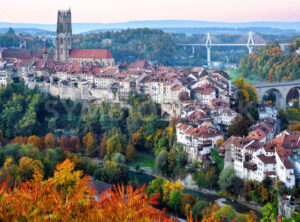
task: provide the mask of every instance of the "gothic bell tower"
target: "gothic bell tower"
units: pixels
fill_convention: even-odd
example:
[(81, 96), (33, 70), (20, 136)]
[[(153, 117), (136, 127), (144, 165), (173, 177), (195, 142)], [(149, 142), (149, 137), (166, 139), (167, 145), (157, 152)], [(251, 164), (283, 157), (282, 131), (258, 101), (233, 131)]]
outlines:
[(67, 62), (69, 58), (69, 51), (72, 47), (72, 30), (71, 15), (71, 11), (70, 9), (65, 11), (63, 10), (59, 10), (58, 13), (57, 24), (56, 45), (56, 51), (55, 60), (58, 61), (63, 62)]

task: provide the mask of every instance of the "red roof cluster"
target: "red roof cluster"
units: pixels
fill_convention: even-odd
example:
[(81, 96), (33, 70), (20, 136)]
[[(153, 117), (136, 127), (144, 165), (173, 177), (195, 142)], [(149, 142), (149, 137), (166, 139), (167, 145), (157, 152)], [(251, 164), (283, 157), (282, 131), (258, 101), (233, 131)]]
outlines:
[(109, 58), (113, 58), (113, 57), (109, 51), (105, 49), (71, 49), (69, 52), (69, 57), (72, 58), (93, 58), (98, 59)]

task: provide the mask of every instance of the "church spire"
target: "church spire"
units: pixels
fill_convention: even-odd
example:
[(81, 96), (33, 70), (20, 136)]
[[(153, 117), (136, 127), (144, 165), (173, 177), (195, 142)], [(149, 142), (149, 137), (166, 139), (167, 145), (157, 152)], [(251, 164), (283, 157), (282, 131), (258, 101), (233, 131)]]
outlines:
[(46, 62), (48, 57), (48, 54), (46, 46), (46, 42), (44, 39), (44, 43), (43, 54), (43, 58), (44, 62)]
[(44, 45), (43, 54), (48, 54), (45, 41), (44, 40)]

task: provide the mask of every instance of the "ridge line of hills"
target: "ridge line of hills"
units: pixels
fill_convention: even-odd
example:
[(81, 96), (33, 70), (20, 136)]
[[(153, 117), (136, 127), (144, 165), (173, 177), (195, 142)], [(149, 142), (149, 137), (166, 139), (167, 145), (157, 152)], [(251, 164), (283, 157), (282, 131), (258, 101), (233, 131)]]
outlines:
[[(300, 22), (265, 22), (261, 21), (255, 22), (245, 22), (241, 23), (223, 22), (193, 21), (195, 20), (146, 20), (144, 21), (134, 21), (114, 23), (73, 23), (72, 27), (74, 34), (94, 32), (97, 32), (105, 30), (117, 30), (131, 28), (156, 28), (166, 30), (171, 30), (171, 32), (176, 32), (177, 29), (182, 31), (193, 29), (226, 29), (234, 30), (250, 28), (265, 28), (269, 30), (278, 31), (282, 30), (285, 32), (300, 32)], [(22, 23), (0, 22), (0, 31), (9, 27), (22, 31), (22, 30), (31, 32), (56, 32), (56, 24), (48, 24), (26, 23)]]

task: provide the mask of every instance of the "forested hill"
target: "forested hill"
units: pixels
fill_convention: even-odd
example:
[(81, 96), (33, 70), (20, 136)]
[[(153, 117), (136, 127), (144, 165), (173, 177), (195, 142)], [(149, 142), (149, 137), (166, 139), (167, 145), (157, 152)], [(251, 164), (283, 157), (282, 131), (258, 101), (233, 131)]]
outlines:
[(300, 47), (300, 38), (297, 38), (292, 46), (289, 47), (289, 53), (283, 53), (277, 42), (269, 45), (265, 47), (260, 48), (258, 51), (244, 57), (240, 60), (240, 64), (239, 69), (244, 77), (248, 77), (252, 75), (256, 75), (270, 82), (281, 81), (285, 81), (296, 80), (300, 78), (300, 56), (294, 51)]
[(172, 58), (175, 53), (175, 44), (172, 38), (171, 34), (164, 33), (163, 31), (144, 28), (145, 29), (129, 29), (116, 32), (94, 33), (89, 34), (85, 35), (73, 35), (73, 48), (106, 48), (110, 50), (117, 62), (123, 61), (127, 62), (131, 62), (137, 59), (145, 59), (159, 64), (170, 65), (172, 64)]

